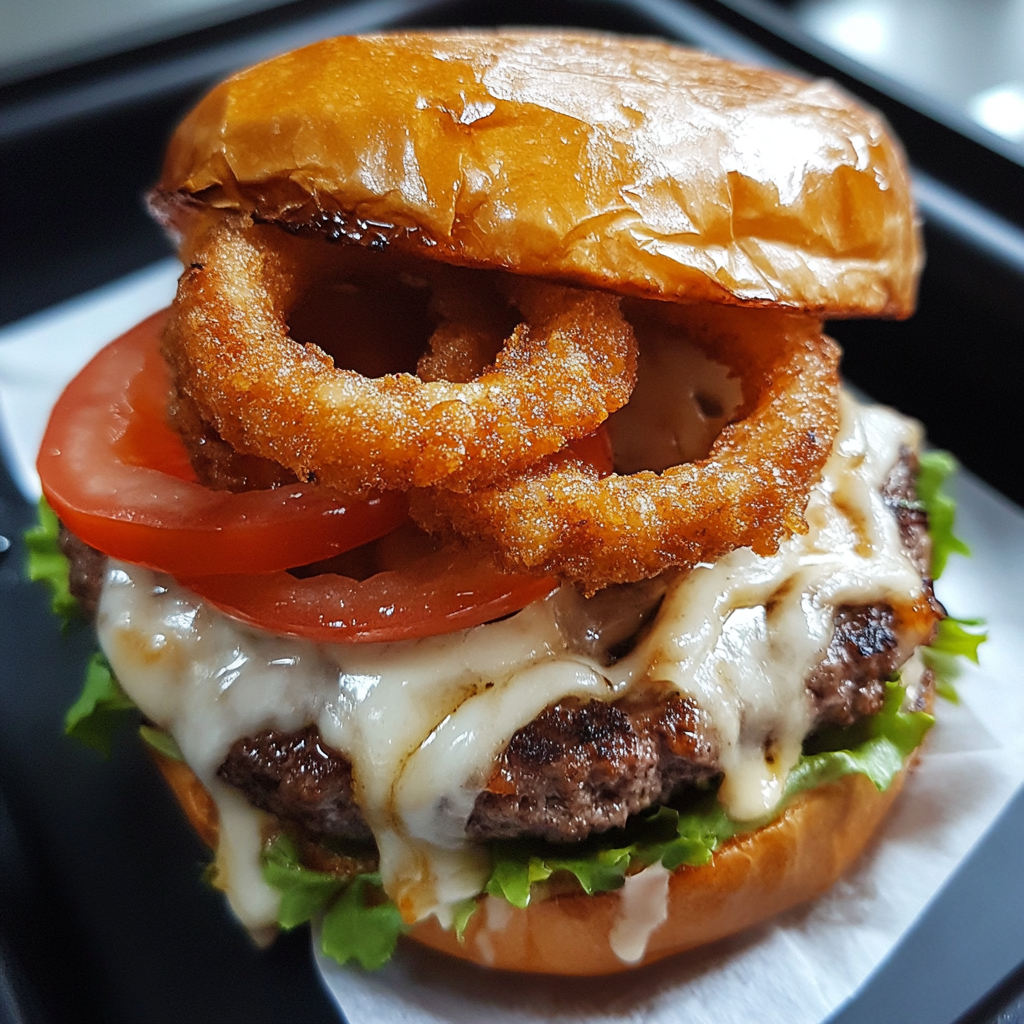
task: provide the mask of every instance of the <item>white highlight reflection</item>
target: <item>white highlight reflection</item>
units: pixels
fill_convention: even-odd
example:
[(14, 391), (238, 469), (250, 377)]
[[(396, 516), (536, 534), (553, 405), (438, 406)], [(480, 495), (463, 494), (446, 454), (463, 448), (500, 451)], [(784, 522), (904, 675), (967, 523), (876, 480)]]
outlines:
[(811, 31), (841, 51), (860, 57), (874, 57), (886, 52), (891, 40), (891, 25), (886, 11), (856, 2), (824, 5), (812, 11), (809, 18)]
[(1024, 82), (1011, 82), (988, 89), (974, 97), (969, 104), (969, 111), (974, 120), (989, 130), (1013, 142), (1024, 142)]

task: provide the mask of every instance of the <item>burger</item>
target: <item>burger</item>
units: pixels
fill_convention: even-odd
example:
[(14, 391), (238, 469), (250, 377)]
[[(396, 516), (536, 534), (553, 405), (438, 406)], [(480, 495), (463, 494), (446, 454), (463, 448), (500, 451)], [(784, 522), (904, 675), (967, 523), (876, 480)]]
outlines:
[(829, 84), (741, 66), (658, 42), (582, 34), (471, 32), (329, 39), (240, 73), (209, 92), (175, 132), (150, 205), (178, 244), (184, 269), (173, 305), (105, 348), (68, 388), (54, 410), (37, 465), (75, 598), (95, 622), (101, 649), (68, 728), (91, 737), (116, 709), (138, 708), (155, 760), (215, 858), (208, 877), (257, 939), (318, 917), (326, 953), (371, 968), (388, 959), (400, 935), (494, 968), (567, 974), (618, 972), (728, 935), (821, 892), (856, 858), (890, 807), (929, 724), (935, 676), (926, 656), (945, 616), (931, 589), (953, 535), (927, 532), (943, 462), (921, 454), (920, 426), (889, 409), (861, 404), (839, 386), (837, 346), (821, 333), (824, 318), (910, 315), (922, 259), (904, 158), (883, 123)]

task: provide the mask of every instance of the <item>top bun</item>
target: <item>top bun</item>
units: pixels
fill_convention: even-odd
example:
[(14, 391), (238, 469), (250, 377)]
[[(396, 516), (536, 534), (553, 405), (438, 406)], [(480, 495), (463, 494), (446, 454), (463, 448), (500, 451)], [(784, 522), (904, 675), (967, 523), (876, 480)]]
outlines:
[(474, 32), (345, 37), (326, 40), (246, 70), (213, 89), (185, 119), (172, 141), (152, 202), (165, 221), (182, 231), (196, 210), (213, 208), (376, 247), (385, 245), (459, 265), (495, 268), (652, 298), (784, 306), (826, 316), (909, 315), (921, 260), (905, 160), (880, 117), (856, 105), (834, 85), (743, 66), (658, 42), (581, 34)]

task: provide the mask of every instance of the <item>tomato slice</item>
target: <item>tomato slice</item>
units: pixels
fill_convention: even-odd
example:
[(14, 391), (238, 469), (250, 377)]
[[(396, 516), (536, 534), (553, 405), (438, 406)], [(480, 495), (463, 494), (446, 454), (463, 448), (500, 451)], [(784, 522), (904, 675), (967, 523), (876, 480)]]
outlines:
[(56, 405), (44, 436), (37, 465), (45, 496), (60, 519), (81, 539), (108, 555), (180, 576), (228, 573), (267, 574), (325, 559), (387, 534), (407, 519), (405, 496), (390, 493), (367, 501), (339, 500), (314, 486), (301, 484), (269, 490), (234, 493), (209, 489), (196, 482), (182, 442), (165, 420), (171, 378), (159, 350), (160, 334), (167, 315), (165, 310), (146, 320), (102, 350), (69, 385)]
[[(362, 581), (329, 572), (301, 579), (285, 572), (262, 576), (233, 575), (207, 576), (182, 581), (188, 588), (233, 617), (272, 632), (323, 642), (380, 642), (422, 638), (469, 628), (510, 614), (551, 593), (559, 584), (557, 578), (501, 573), (473, 550), (453, 545), (438, 552), (410, 560), (401, 569), (381, 572)], [(610, 436), (603, 426), (598, 431), (570, 443), (568, 451), (589, 463), (602, 476), (613, 472)]]
[[(558, 579), (500, 572), (473, 550), (451, 545), (440, 551), (402, 561), (401, 569), (380, 572), (362, 581), (330, 572), (302, 579), (285, 572), (262, 576), (233, 575), (207, 576), (182, 581), (189, 589), (233, 617), (271, 632), (322, 642), (346, 643), (383, 642), (422, 638), (468, 628), (508, 615), (549, 594), (559, 585)], [(569, 452), (590, 463), (601, 476), (612, 473), (612, 453), (609, 432), (602, 426), (597, 432), (569, 443)]]
[(183, 585), (233, 617), (271, 632), (323, 642), (360, 643), (415, 639), (457, 631), (503, 617), (552, 592), (559, 585), (557, 579), (499, 572), (478, 552), (453, 545), (415, 560), (398, 570), (379, 573), (361, 581), (331, 573), (300, 579), (285, 572), (262, 576), (224, 575), (182, 580)]

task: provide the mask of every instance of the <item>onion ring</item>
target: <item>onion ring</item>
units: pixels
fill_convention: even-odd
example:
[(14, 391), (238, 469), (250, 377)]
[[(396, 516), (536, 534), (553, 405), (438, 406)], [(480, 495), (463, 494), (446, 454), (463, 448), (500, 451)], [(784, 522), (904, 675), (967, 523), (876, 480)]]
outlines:
[[(424, 381), (408, 373), (369, 379), (352, 370), (337, 369), (329, 355), (315, 345), (301, 345), (288, 335), (287, 314), (307, 289), (326, 282), (350, 265), (360, 251), (290, 236), (278, 228), (219, 223), (199, 235), (182, 278), (164, 344), (180, 390), (197, 403), (222, 438), (240, 451), (270, 459), (308, 480), (314, 474), (320, 483), (348, 494), (434, 485), (455, 489), (490, 482), (520, 471), (594, 429), (627, 401), (635, 381), (636, 342), (614, 296), (524, 279), (510, 279), (505, 290), (523, 317), (492, 364), (476, 379), (468, 382)], [(443, 268), (472, 287), (480, 272)]]
[(271, 573), (338, 555), (388, 533), (407, 520), (404, 495), (387, 494), (364, 501), (343, 500), (319, 487), (304, 484), (240, 493), (212, 489), (197, 482), (180, 439), (165, 420), (171, 380), (158, 348), (166, 310), (150, 317), (102, 349), (67, 386), (53, 410), (40, 447), (37, 465), (45, 497), (62, 522), (82, 540), (105, 554), (179, 576), (224, 573)]
[(818, 480), (838, 428), (838, 345), (821, 335), (818, 321), (770, 312), (692, 307), (660, 314), (680, 319), (690, 341), (721, 359), (742, 376), (744, 400), (733, 422), (722, 430), (707, 458), (674, 466), (659, 474), (647, 471), (603, 477), (581, 459), (567, 458), (535, 466), (510, 481), (462, 495), (434, 489), (412, 493), (411, 511), (415, 521), (432, 532), (450, 531), (485, 541), (507, 569), (557, 575), (575, 582), (589, 595), (606, 585), (646, 579), (672, 566), (688, 567), (715, 560), (737, 547), (750, 547), (759, 555), (772, 555), (786, 536), (807, 529), (803, 516), (811, 486)]
[(480, 288), (465, 288), (465, 281), (435, 271), (432, 275), (431, 309), (440, 321), (429, 340), (427, 350), (417, 361), (417, 375), (424, 381), (446, 381), (456, 383), (467, 383), (477, 378), (494, 362), (514, 324), (509, 322), (508, 310), (501, 310), (501, 295), (484, 295)]

